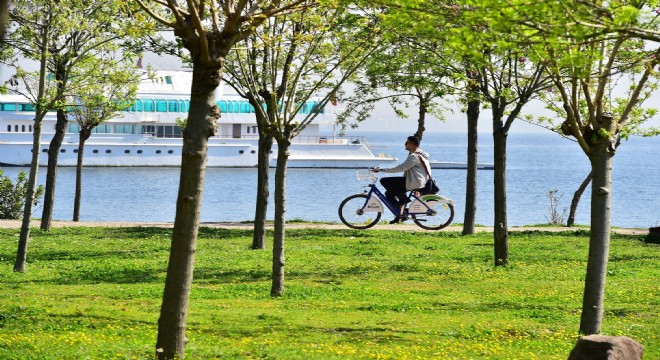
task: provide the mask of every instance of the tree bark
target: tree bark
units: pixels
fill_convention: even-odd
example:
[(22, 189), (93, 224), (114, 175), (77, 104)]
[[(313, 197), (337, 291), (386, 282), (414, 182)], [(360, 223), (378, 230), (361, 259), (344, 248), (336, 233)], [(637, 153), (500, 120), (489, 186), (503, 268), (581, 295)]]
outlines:
[(14, 268), (14, 272), (25, 272), (26, 268), (27, 252), (30, 233), (30, 223), (36, 190), (37, 177), (39, 166), (39, 161), (41, 142), (41, 121), (45, 112), (40, 119), (35, 119), (33, 138), (32, 157), (25, 202), (21, 229)]
[(477, 199), (476, 195), (477, 189), (477, 173), (478, 151), (478, 123), (480, 112), (480, 102), (479, 99), (468, 101), (467, 113), (468, 133), (467, 156), (466, 194), (465, 201), (465, 210), (462, 235), (475, 234), (475, 220), (477, 208)]
[(284, 293), (284, 274), (285, 258), (284, 254), (285, 244), (286, 199), (286, 176), (287, 164), (289, 155), (290, 139), (285, 135), (282, 140), (278, 140), (278, 154), (275, 178), (275, 205), (274, 236), (272, 266), (272, 277), (271, 296), (278, 297)]
[[(18, 245), (16, 259), (13, 270), (16, 272), (25, 272), (28, 245), (30, 233), (30, 223), (36, 190), (37, 179), (41, 146), (41, 129), (42, 121), (48, 110), (42, 106), (44, 105), (37, 102), (37, 109), (35, 115), (33, 130), (33, 142), (31, 163), (23, 215), (21, 230)], [(46, 62), (47, 51), (42, 51), (40, 61), (40, 72), (39, 79), (38, 100), (43, 100), (45, 92)], [(46, 26), (41, 38), (41, 48), (46, 50), (50, 35), (48, 26)]]
[(567, 222), (567, 226), (570, 227), (574, 225), (577, 208), (582, 195), (591, 181), (592, 179), (592, 174), (591, 171), (583, 181), (575, 193), (572, 199), (568, 218)]
[(592, 170), (591, 219), (591, 226), (589, 250), (580, 327), (580, 333), (589, 335), (600, 333), (604, 306), (604, 296), (610, 239), (610, 220), (612, 183), (611, 179), (612, 165), (612, 154), (608, 149), (608, 144), (600, 144), (592, 146), (590, 159)]
[(191, 103), (187, 125), (184, 130), (180, 179), (173, 233), (162, 304), (158, 325), (157, 350), (159, 359), (184, 358), (186, 321), (190, 290), (193, 276), (194, 258), (200, 218), (207, 154), (208, 138), (216, 133), (219, 111), (214, 102), (214, 90), (219, 85), (222, 67), (207, 67), (195, 60), (193, 66), (193, 77), (191, 89)]
[(45, 231), (49, 231), (51, 226), (55, 197), (55, 192), (57, 172), (57, 168), (59, 153), (66, 131), (67, 121), (65, 112), (61, 108), (57, 112), (57, 119), (55, 132), (49, 146), (46, 179), (41, 224), (41, 229)]
[(80, 208), (82, 188), (82, 171), (83, 163), (84, 147), (86, 140), (91, 136), (91, 130), (81, 129), (79, 136), (79, 141), (77, 158), (76, 173), (76, 180), (74, 202), (73, 221), (79, 221), (80, 213)]
[(259, 138), (258, 160), (257, 169), (257, 190), (253, 238), (252, 249), (264, 249), (265, 245), (265, 236), (266, 232), (265, 228), (269, 196), (269, 160), (273, 142), (273, 137), (260, 131)]
[(422, 140), (425, 129), (425, 121), (426, 115), (428, 111), (428, 108), (426, 100), (420, 98), (420, 102), (418, 116), (418, 127), (415, 136)]
[(500, 124), (502, 122), (494, 120), (494, 129), (493, 133), (494, 143), (494, 244), (495, 266), (505, 266), (509, 264), (508, 255), (508, 234), (507, 215), (506, 192), (506, 147), (507, 133)]

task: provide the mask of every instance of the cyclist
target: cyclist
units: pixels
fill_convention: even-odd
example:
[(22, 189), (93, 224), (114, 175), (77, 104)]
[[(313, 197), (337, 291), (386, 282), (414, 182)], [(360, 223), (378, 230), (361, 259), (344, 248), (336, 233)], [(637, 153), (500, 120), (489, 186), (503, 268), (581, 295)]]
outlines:
[(401, 213), (390, 222), (391, 225), (408, 219), (403, 214), (404, 206), (411, 200), (406, 196), (406, 192), (410, 190), (416, 190), (424, 188), (431, 175), (428, 161), (429, 154), (419, 149), (420, 139), (415, 136), (409, 136), (405, 144), (405, 149), (410, 153), (404, 162), (392, 168), (373, 168), (373, 172), (379, 172), (392, 173), (403, 172), (405, 176), (387, 177), (380, 179), (381, 185), (386, 189), (385, 195), (392, 204), (401, 208)]

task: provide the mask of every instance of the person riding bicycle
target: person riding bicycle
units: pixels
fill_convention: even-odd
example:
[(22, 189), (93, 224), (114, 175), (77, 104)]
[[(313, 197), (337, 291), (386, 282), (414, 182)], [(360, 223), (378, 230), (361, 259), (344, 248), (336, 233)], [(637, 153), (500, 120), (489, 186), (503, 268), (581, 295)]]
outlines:
[[(385, 195), (390, 202), (402, 209), (410, 201), (405, 192), (411, 190), (418, 190), (424, 188), (431, 175), (428, 160), (430, 155), (419, 148), (420, 140), (417, 136), (409, 136), (405, 143), (405, 147), (409, 154), (404, 162), (392, 168), (373, 168), (373, 172), (380, 172), (391, 173), (404, 172), (404, 176), (390, 177), (385, 177), (380, 180), (381, 185), (386, 189)], [(399, 214), (394, 220), (390, 221), (391, 224), (398, 223), (406, 220), (405, 216)]]

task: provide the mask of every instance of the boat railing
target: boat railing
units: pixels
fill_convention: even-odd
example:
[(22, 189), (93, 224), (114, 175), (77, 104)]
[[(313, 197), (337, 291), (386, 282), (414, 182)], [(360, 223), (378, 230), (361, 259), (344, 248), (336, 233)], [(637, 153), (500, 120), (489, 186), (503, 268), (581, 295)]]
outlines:
[[(299, 144), (317, 144), (340, 145), (346, 145), (350, 144), (355, 145), (367, 145), (366, 137), (362, 136), (298, 136), (293, 139), (292, 143)], [(140, 134), (134, 134), (145, 138), (181, 138), (181, 134), (160, 134), (153, 131), (145, 131)], [(236, 139), (259, 140), (259, 134), (251, 135), (241, 134), (240, 136), (226, 135), (217, 135), (212, 138), (218, 139)], [(110, 135), (125, 135), (127, 134), (113, 133), (107, 133)]]
[[(367, 144), (366, 137), (360, 136), (350, 136), (346, 137), (332, 136), (298, 136), (293, 139), (292, 143), (299, 144), (352, 144), (356, 145), (361, 144)], [(259, 135), (249, 135), (241, 134), (240, 136), (224, 135), (217, 135), (213, 138), (226, 139), (244, 139), (257, 140), (259, 137)]]

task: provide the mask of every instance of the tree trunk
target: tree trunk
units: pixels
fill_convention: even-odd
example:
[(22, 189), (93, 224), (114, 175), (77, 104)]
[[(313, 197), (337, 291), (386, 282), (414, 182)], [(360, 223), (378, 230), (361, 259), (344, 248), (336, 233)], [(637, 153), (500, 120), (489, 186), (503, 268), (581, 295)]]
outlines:
[(272, 277), (271, 296), (278, 297), (282, 295), (284, 291), (284, 270), (285, 260), (284, 253), (286, 210), (286, 173), (289, 154), (290, 139), (285, 135), (283, 140), (278, 140), (278, 154), (275, 178), (275, 205), (274, 236), (272, 266)]
[(567, 222), (567, 226), (570, 227), (574, 225), (577, 208), (582, 195), (585, 190), (592, 179), (592, 174), (591, 171), (583, 181), (576, 192), (575, 192), (573, 197), (571, 203), (569, 214)]
[(160, 316), (158, 322), (157, 353), (159, 359), (183, 358), (186, 341), (185, 332), (189, 295), (193, 277), (194, 259), (200, 218), (207, 154), (208, 138), (216, 133), (219, 111), (214, 102), (214, 90), (219, 84), (221, 76), (221, 67), (206, 67), (198, 62), (194, 62), (189, 117), (183, 133), (183, 141), (180, 180), (171, 246)]
[(610, 218), (612, 183), (611, 179), (612, 165), (612, 153), (608, 151), (608, 144), (600, 144), (591, 147), (592, 151), (590, 158), (592, 170), (591, 219), (591, 227), (588, 260), (585, 282), (580, 328), (580, 333), (589, 335), (600, 333), (604, 306), (604, 296), (610, 238)]
[(416, 132), (414, 135), (420, 139), (420, 141), (422, 140), (425, 129), (425, 118), (428, 111), (428, 109), (426, 101), (420, 98), (420, 102), (418, 118), (418, 127)]
[(257, 185), (257, 192), (255, 213), (252, 249), (264, 249), (265, 245), (265, 239), (266, 229), (265, 229), (269, 195), (269, 160), (273, 142), (273, 137), (260, 131), (259, 137)]
[(507, 216), (506, 193), (506, 148), (507, 132), (500, 126), (497, 125), (501, 122), (494, 120), (494, 130), (493, 134), (494, 140), (494, 242), (495, 266), (505, 266), (509, 264), (508, 255), (508, 233)]
[[(28, 246), (30, 231), (30, 223), (36, 190), (37, 178), (41, 148), (41, 129), (42, 121), (48, 110), (43, 108), (43, 104), (38, 101), (34, 122), (33, 131), (33, 142), (31, 163), (23, 215), (21, 230), (18, 245), (16, 259), (13, 270), (16, 272), (25, 272)], [(47, 53), (43, 50), (40, 60), (40, 69), (38, 95), (37, 99), (41, 102), (44, 98), (45, 90), (46, 64), (46, 59)], [(49, 39), (49, 27), (46, 26), (41, 38), (41, 45), (42, 49), (46, 49)]]
[(468, 132), (467, 157), (466, 192), (465, 203), (465, 210), (462, 235), (475, 234), (475, 220), (477, 208), (477, 173), (478, 151), (478, 123), (480, 111), (480, 100), (472, 100), (468, 102), (467, 114)]
[(30, 223), (36, 190), (37, 177), (39, 166), (39, 161), (41, 142), (41, 122), (45, 114), (45, 111), (42, 116), (38, 114), (33, 127), (33, 142), (31, 164), (24, 208), (21, 231), (19, 239), (15, 264), (13, 270), (16, 272), (25, 272), (26, 266), (27, 252), (30, 233)]
[[(48, 154), (48, 162), (46, 178), (46, 182), (43, 205), (41, 224), (41, 229), (45, 231), (49, 231), (51, 226), (55, 197), (55, 192), (57, 172), (57, 168), (59, 153), (66, 132), (67, 124), (66, 112), (62, 109), (58, 109), (55, 133), (50, 143)], [(64, 64), (58, 64), (55, 76), (58, 81), (58, 93), (63, 94), (66, 86), (65, 71)]]
[(77, 158), (76, 173), (76, 180), (74, 202), (73, 221), (79, 221), (80, 209), (81, 196), (82, 188), (82, 173), (83, 161), (84, 147), (86, 140), (91, 136), (91, 130), (81, 129), (79, 136), (79, 141)]

